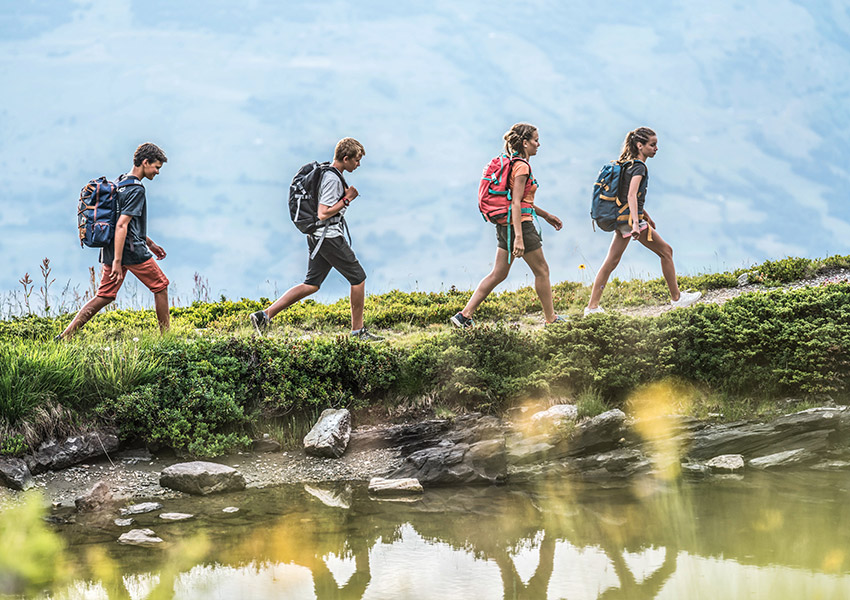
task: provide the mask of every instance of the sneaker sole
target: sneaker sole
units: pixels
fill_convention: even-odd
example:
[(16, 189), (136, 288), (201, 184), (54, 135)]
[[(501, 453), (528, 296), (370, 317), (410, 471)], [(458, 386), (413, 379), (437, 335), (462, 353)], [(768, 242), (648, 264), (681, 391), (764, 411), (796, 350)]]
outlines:
[(256, 332), (260, 335), (264, 335), (264, 332), (260, 323), (260, 320), (252, 314), (250, 317), (251, 322)]
[(450, 318), (450, 322), (455, 326), (458, 328), (463, 329), (473, 326), (470, 324), (465, 324), (463, 323), (454, 316)]

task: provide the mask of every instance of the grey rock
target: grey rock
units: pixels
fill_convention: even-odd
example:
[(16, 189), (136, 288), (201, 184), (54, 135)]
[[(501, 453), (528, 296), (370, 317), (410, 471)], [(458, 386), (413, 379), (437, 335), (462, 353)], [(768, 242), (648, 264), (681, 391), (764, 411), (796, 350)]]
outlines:
[(134, 465), (143, 462), (153, 462), (153, 456), (147, 448), (136, 448), (119, 452), (115, 455), (122, 462), (129, 465)]
[(768, 455), (752, 459), (747, 462), (748, 467), (766, 469), (799, 465), (810, 461), (815, 457), (812, 453), (803, 448), (799, 448)]
[(114, 520), (114, 524), (119, 527), (125, 527), (129, 526), (133, 524), (135, 520), (132, 518), (118, 518)]
[(569, 404), (559, 404), (550, 407), (546, 410), (535, 413), (530, 419), (533, 427), (550, 430), (561, 428), (576, 421), (578, 415), (577, 406)]
[(389, 478), (415, 478), (424, 485), (475, 484), (491, 484), (504, 482), (507, 476), (507, 465), (504, 439), (479, 441), (473, 444), (457, 444), (447, 441), (436, 447), (428, 448), (416, 452), (407, 457), (400, 467), (391, 474)]
[(738, 471), (744, 468), (744, 458), (739, 454), (727, 454), (714, 457), (707, 462), (706, 465), (712, 472), (730, 473)]
[(262, 439), (254, 440), (252, 443), (252, 450), (257, 453), (266, 453), (279, 452), (281, 449), (281, 444), (266, 434)]
[(510, 465), (524, 465), (561, 457), (563, 451), (556, 451), (557, 444), (564, 436), (554, 437), (548, 433), (535, 436), (527, 437), (520, 435), (511, 435), (506, 438), (507, 460)]
[(237, 491), (245, 489), (245, 480), (243, 475), (231, 467), (215, 463), (203, 461), (193, 461), (169, 466), (160, 473), (160, 486), (197, 495), (206, 495), (214, 493), (230, 491)]
[(572, 460), (574, 468), (580, 472), (604, 471), (604, 473), (596, 472), (597, 476), (603, 474), (620, 477), (629, 477), (641, 472), (649, 471), (653, 463), (637, 448), (621, 448), (614, 450)]
[(423, 493), (423, 487), (417, 479), (413, 478), (385, 479), (387, 478), (374, 477), (370, 480), (368, 488), (369, 493), (382, 496), (401, 495), (419, 494)]
[(163, 540), (155, 535), (154, 531), (147, 529), (134, 529), (122, 534), (118, 540), (119, 543), (128, 545), (145, 546), (154, 546), (163, 543)]
[(600, 414), (588, 420), (579, 423), (575, 431), (562, 443), (565, 456), (583, 456), (615, 449), (621, 444), (620, 440), (626, 435), (625, 423), (626, 417), (624, 412), (618, 409), (613, 409)]
[(186, 513), (171, 512), (167, 513), (161, 513), (158, 518), (168, 521), (182, 521), (190, 519), (194, 517), (194, 515)]
[(738, 276), (737, 281), (737, 285), (740, 286), (738, 287), (747, 285), (749, 282), (749, 273), (745, 272)]
[(142, 514), (151, 512), (162, 509), (163, 505), (158, 502), (146, 502), (133, 505), (120, 509), (120, 514), (124, 516)]
[(101, 510), (113, 504), (114, 500), (109, 485), (104, 481), (100, 481), (88, 491), (75, 499), (75, 505), (77, 512), (91, 512)]
[(34, 484), (31, 472), (24, 460), (19, 458), (0, 458), (0, 483), (10, 488), (23, 491), (31, 488)]
[(228, 514), (233, 514), (238, 513), (240, 509), (238, 507), (234, 507), (230, 506), (232, 507), (226, 507), (222, 509), (222, 512)]
[(326, 409), (320, 416), (317, 422), (304, 439), (305, 452), (309, 455), (321, 457), (338, 458), (344, 454), (349, 442), (351, 431), (351, 415), (347, 409)]
[(51, 470), (56, 470), (65, 468), (104, 454), (117, 451), (119, 447), (119, 440), (114, 430), (102, 430), (71, 437), (61, 441), (53, 440), (43, 443), (35, 453), (24, 458), (32, 474), (38, 474)]

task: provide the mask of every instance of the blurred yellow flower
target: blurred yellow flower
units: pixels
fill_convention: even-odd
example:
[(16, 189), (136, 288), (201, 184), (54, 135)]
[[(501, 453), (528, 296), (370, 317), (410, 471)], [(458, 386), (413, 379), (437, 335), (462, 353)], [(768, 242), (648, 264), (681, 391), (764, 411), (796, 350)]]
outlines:
[(586, 269), (586, 265), (584, 264), (580, 264), (578, 267), (579, 270), (584, 270)]

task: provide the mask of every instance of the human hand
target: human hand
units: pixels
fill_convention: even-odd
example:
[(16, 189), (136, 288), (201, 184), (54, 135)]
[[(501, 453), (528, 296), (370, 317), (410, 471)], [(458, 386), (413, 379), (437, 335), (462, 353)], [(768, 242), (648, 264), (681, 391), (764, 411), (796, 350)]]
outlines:
[(111, 270), (109, 276), (108, 276), (110, 280), (120, 283), (124, 276), (123, 268), (122, 267), (122, 263), (120, 259), (114, 259), (111, 266)]
[(553, 226), (556, 231), (561, 229), (563, 225), (562, 221), (556, 216), (550, 213), (546, 216), (545, 220), (551, 225)]
[(524, 241), (521, 236), (517, 236), (514, 241), (513, 248), (513, 256), (518, 258), (523, 256), (524, 252)]
[(638, 239), (640, 235), (640, 229), (639, 224), (636, 222), (632, 224), (632, 229), (630, 233), (632, 239)]
[(358, 198), (359, 193), (355, 187), (351, 186), (345, 190), (345, 199), (346, 197), (349, 201), (353, 201), (357, 196)]
[(147, 245), (151, 251), (155, 256), (157, 260), (161, 260), (166, 257), (166, 253), (163, 248), (156, 244), (151, 242)]

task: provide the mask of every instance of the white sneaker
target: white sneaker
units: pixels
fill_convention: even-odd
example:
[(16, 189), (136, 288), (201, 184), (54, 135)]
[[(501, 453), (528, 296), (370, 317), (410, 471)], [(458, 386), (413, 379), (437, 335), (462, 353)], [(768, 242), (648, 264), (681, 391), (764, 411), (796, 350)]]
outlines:
[(691, 305), (695, 303), (702, 296), (701, 292), (697, 291), (698, 292), (681, 292), (679, 300), (673, 301), (671, 299), (671, 303), (674, 308), (682, 307), (686, 307)]
[(600, 305), (595, 308), (584, 307), (584, 315), (585, 317), (589, 315), (589, 314), (598, 313), (604, 313), (605, 311)]

